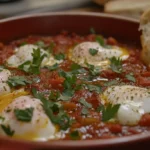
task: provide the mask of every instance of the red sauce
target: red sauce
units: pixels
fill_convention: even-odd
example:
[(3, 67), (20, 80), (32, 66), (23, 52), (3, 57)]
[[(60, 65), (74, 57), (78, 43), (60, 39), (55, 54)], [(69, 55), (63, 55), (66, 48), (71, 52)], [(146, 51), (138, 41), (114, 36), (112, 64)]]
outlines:
[[(72, 124), (69, 129), (69, 134), (67, 131), (63, 139), (66, 140), (70, 139), (70, 133), (71, 132), (78, 129), (83, 139), (96, 139), (111, 138), (131, 135), (149, 131), (150, 123), (150, 115), (148, 114), (143, 115), (139, 123), (139, 125), (135, 126), (123, 126), (117, 123), (102, 122), (101, 117), (101, 113), (97, 112), (97, 108), (101, 105), (101, 101), (99, 96), (96, 92), (92, 92), (85, 89), (80, 90), (76, 91), (70, 101), (66, 102), (61, 102), (65, 110), (69, 116), (76, 121)], [(116, 78), (120, 78), (120, 82), (122, 82), (133, 85), (137, 85), (143, 87), (150, 86), (150, 71), (143, 63), (140, 59), (140, 50), (132, 45), (121, 44), (117, 40), (110, 36), (106, 41), (107, 44), (112, 45), (117, 45), (122, 46), (128, 49), (130, 56), (127, 60), (123, 61), (123, 67), (124, 73), (120, 74), (115, 73), (111, 69), (105, 70), (101, 72), (100, 76), (108, 79), (111, 81)], [(92, 34), (85, 36), (81, 36), (74, 33), (69, 35), (66, 31), (60, 34), (55, 36), (41, 37), (43, 36), (30, 36), (26, 38), (11, 42), (9, 45), (4, 45), (0, 42), (0, 64), (3, 64), (6, 60), (8, 58), (13, 54), (14, 49), (20, 45), (25, 42), (29, 44), (34, 44), (39, 41), (43, 41), (46, 44), (54, 43), (53, 52), (54, 54), (63, 53), (67, 54), (69, 49), (78, 43), (85, 41), (95, 41), (95, 36), (97, 35)], [(27, 86), (27, 89), (30, 90), (34, 87), (41, 91), (41, 92), (53, 90), (56, 91), (63, 91), (64, 89), (63, 83), (65, 79), (59, 75), (57, 71), (50, 71), (46, 68), (41, 70), (40, 74), (36, 76), (40, 79), (39, 83), (33, 83)], [(92, 105), (92, 109), (89, 110), (89, 115), (85, 116), (80, 114), (84, 106), (79, 103), (79, 99), (82, 98), (86, 99), (84, 100)], [(71, 71), (70, 65), (74, 63), (66, 58), (59, 66), (59, 67), (65, 71)], [(30, 75), (23, 72), (12, 69), (12, 72), (16, 75), (25, 75), (31, 78), (35, 78), (35, 75)], [(126, 79), (125, 75), (132, 72), (137, 82), (132, 82)], [(102, 82), (97, 81), (101, 86)], [(79, 83), (81, 82), (78, 78), (77, 82)]]

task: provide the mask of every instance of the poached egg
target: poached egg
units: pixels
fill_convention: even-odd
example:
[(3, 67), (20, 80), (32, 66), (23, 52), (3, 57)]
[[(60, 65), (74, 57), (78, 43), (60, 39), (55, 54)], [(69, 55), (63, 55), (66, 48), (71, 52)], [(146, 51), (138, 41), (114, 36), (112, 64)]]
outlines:
[[(109, 66), (110, 62), (109, 63), (109, 58), (116, 57), (118, 57), (122, 59), (123, 60), (127, 59), (129, 55), (128, 51), (126, 49), (118, 47), (119, 46), (113, 46), (110, 48), (106, 48), (101, 46), (99, 43), (95, 42), (83, 42), (79, 44), (72, 49), (70, 50), (69, 57), (71, 60), (80, 65), (83, 67), (87, 67), (87, 63), (91, 65), (93, 65), (97, 67), (107, 68)], [(97, 51), (98, 52), (94, 55), (91, 55), (90, 53), (90, 49), (93, 49)]]
[[(2, 125), (9, 126), (14, 133), (13, 137), (16, 138), (26, 139), (31, 140), (42, 141), (46, 141), (46, 140), (55, 138), (56, 129), (48, 117), (45, 113), (43, 109), (42, 104), (40, 100), (32, 97), (33, 96), (27, 95), (25, 96), (21, 96), (14, 99), (5, 109), (0, 112), (0, 116), (4, 118), (4, 120), (1, 120), (0, 124)], [(33, 107), (33, 113), (32, 118), (30, 122), (19, 121), (16, 117), (14, 111), (16, 109), (20, 109), (22, 110)], [(6, 135), (6, 134), (2, 128), (0, 128), (0, 134)]]
[[(6, 63), (9, 67), (16, 68), (20, 65), (26, 62), (27, 61), (32, 61), (33, 59), (32, 52), (33, 54), (33, 49), (35, 49), (39, 48), (38, 46), (31, 44), (28, 44), (21, 46), (15, 49), (14, 51), (14, 55), (10, 56), (7, 60)], [(50, 54), (44, 50), (45, 49), (40, 48), (40, 51), (42, 55), (45, 54), (48, 56), (46, 58), (45, 56), (41, 64), (41, 67), (46, 66), (51, 66), (57, 63), (58, 64), (62, 62), (62, 60), (60, 61), (56, 60), (52, 54)]]
[(143, 114), (148, 113), (150, 113), (150, 94), (148, 89), (140, 87), (129, 85), (124, 85), (120, 86), (111, 86), (107, 88), (101, 96), (102, 101), (104, 104), (110, 103), (114, 105), (116, 104), (120, 104), (120, 106), (116, 116), (117, 121), (121, 124), (124, 125), (137, 125), (141, 118)]

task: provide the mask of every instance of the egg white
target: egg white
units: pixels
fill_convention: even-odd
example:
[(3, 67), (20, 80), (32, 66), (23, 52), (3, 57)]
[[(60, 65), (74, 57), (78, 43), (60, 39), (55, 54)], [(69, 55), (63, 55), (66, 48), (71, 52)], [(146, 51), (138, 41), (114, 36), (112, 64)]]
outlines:
[[(29, 95), (25, 96), (21, 96), (13, 100), (13, 102), (8, 105), (0, 114), (0, 116), (4, 117), (5, 118), (0, 124), (7, 126), (9, 125), (12, 131), (13, 129), (14, 133), (13, 137), (16, 138), (31, 140), (42, 141), (48, 141), (46, 140), (55, 138), (56, 129), (48, 117), (45, 113), (43, 109), (42, 104), (40, 100), (32, 97)], [(14, 109), (24, 109), (29, 108), (32, 107), (34, 108), (33, 113), (32, 120), (29, 122), (18, 121), (14, 113)], [(0, 127), (0, 134), (6, 135), (6, 133)], [(8, 111), (9, 109), (9, 113)]]
[[(86, 62), (87, 63), (91, 65), (98, 66), (96, 67), (108, 68), (109, 64), (110, 64), (109, 59), (109, 58), (113, 57), (113, 56), (118, 58), (118, 57), (122, 59), (123, 60), (127, 59), (129, 55), (127, 51), (127, 50), (124, 49), (117, 46), (113, 46), (110, 48), (106, 48), (101, 46), (99, 43), (95, 42), (83, 42), (79, 44), (72, 49), (71, 49), (69, 54), (69, 58), (76, 63), (84, 67), (88, 67), (87, 66)], [(89, 49), (94, 49), (98, 51), (94, 56), (90, 54)]]
[(11, 75), (10, 71), (6, 69), (3, 69), (0, 73), (0, 95), (5, 94), (10, 92), (11, 90), (9, 86), (6, 82)]
[(110, 103), (114, 105), (116, 104), (120, 104), (120, 107), (117, 113), (117, 115), (116, 117), (120, 124), (125, 125), (137, 125), (141, 118), (144, 113), (149, 113), (150, 111), (150, 96), (149, 91), (148, 89), (130, 85), (124, 85), (120, 86), (111, 86), (107, 88), (101, 96), (102, 101), (105, 105), (108, 103)]

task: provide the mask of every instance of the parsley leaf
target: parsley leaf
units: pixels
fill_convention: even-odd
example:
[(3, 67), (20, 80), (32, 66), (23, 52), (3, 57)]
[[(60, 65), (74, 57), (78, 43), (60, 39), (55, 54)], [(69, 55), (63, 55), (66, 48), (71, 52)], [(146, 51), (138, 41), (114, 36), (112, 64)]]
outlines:
[(81, 66), (75, 63), (74, 62), (71, 66), (71, 71), (75, 71), (82, 68), (81, 67)]
[(0, 116), (0, 119), (2, 122), (6, 119), (4, 117)]
[(20, 46), (25, 46), (23, 45), (29, 44), (25, 41), (21, 43)]
[(110, 86), (115, 85), (119, 82), (116, 80), (111, 80), (113, 81), (109, 81), (105, 83), (104, 82), (104, 86)]
[(21, 71), (29, 72), (29, 68), (31, 63), (30, 61), (27, 61), (22, 64), (18, 66), (18, 69), (23, 70)]
[(48, 55), (44, 54), (42, 56), (42, 54), (39, 48), (37, 49), (33, 49), (33, 53), (32, 54), (33, 60), (30, 66), (29, 71), (31, 73), (35, 74), (39, 74), (40, 72), (40, 66), (44, 58), (45, 57)]
[(112, 57), (111, 59), (110, 57), (110, 62), (111, 62), (110, 66), (113, 71), (117, 73), (122, 73), (123, 70), (122, 65), (122, 60), (120, 58)]
[(44, 48), (45, 47), (45, 43), (43, 41), (39, 41), (35, 43), (39, 48)]
[(70, 133), (70, 137), (72, 140), (76, 140), (80, 139), (80, 136), (79, 131), (75, 130), (77, 131), (73, 131)]
[(51, 71), (57, 70), (59, 66), (57, 63), (52, 66), (46, 66), (47, 69)]
[(93, 65), (86, 63), (87, 66), (91, 75), (94, 76), (95, 76), (99, 75), (100, 71), (100, 68), (98, 67), (96, 67)]
[(59, 75), (65, 78), (65, 80), (63, 84), (66, 90), (67, 89), (72, 89), (72, 84), (73, 86), (76, 82), (76, 78), (77, 79), (76, 75), (69, 72), (66, 72), (62, 70), (59, 70)]
[(87, 108), (83, 107), (81, 111), (82, 116), (83, 115), (87, 115), (89, 112)]
[(98, 36), (97, 35), (96, 40), (101, 46), (105, 46), (105, 44), (104, 40), (102, 36)]
[(59, 95), (61, 96), (57, 99), (60, 100), (66, 101), (70, 100), (74, 93), (74, 90), (70, 89), (66, 89), (68, 90), (64, 90), (62, 94)]
[(50, 44), (46, 49), (47, 52), (49, 53), (53, 53), (53, 49), (55, 45), (55, 44), (56, 43), (52, 42)]
[(102, 121), (106, 122), (107, 121), (108, 121), (115, 116), (118, 111), (118, 110), (120, 106), (120, 104), (112, 105), (113, 104), (108, 104), (105, 109), (105, 107), (100, 108), (102, 109)]
[(89, 52), (92, 56), (95, 56), (98, 52), (98, 50), (96, 49), (91, 48), (90, 47)]
[(55, 59), (60, 60), (61, 60), (65, 59), (65, 55), (62, 53), (58, 53), (60, 54), (55, 55)]
[(92, 108), (92, 104), (88, 103), (84, 98), (82, 98), (78, 101), (87, 108)]
[(57, 90), (57, 92), (51, 91), (49, 96), (49, 100), (54, 100), (55, 101), (59, 98), (60, 94)]
[(39, 74), (40, 72), (40, 67), (42, 62), (44, 58), (44, 57), (48, 56), (46, 54), (42, 54), (39, 48), (35, 49), (33, 49), (33, 51), (32, 55), (33, 59), (31, 63), (31, 61), (27, 61), (19, 66), (18, 68), (21, 70), (26, 71), (24, 72), (35, 74)]
[(12, 76), (14, 77), (10, 77), (7, 82), (9, 85), (9, 86), (14, 87), (20, 85), (24, 85), (33, 83), (29, 80), (28, 80), (23, 76)]
[(43, 105), (42, 105), (45, 112), (50, 119), (54, 124), (58, 124), (62, 130), (66, 130), (70, 125), (70, 119), (68, 115), (63, 111), (62, 107), (59, 106), (58, 109), (59, 107), (59, 111), (57, 115), (55, 115), (53, 111), (55, 110), (57, 110), (53, 107), (55, 103), (56, 105), (56, 103), (49, 101), (40, 93), (34, 88), (33, 87), (32, 92), (33, 94), (35, 98), (36, 98), (40, 99)]
[(136, 80), (133, 74), (134, 73), (129, 73), (131, 74), (128, 74), (125, 76), (129, 81), (136, 82)]
[(12, 131), (9, 125), (5, 126), (6, 125), (1, 125), (1, 127), (5, 133), (9, 136), (13, 136), (15, 131), (13, 129)]
[(30, 122), (32, 120), (33, 112), (34, 108), (32, 107), (24, 109), (14, 109), (14, 113), (16, 117), (19, 121)]
[(88, 87), (88, 90), (92, 92), (93, 91), (94, 91), (99, 94), (100, 92), (101, 94), (102, 88), (101, 90), (101, 86), (97, 85), (93, 85), (87, 84), (85, 85), (87, 89)]
[(3, 69), (6, 67), (1, 65), (0, 65), (0, 72), (4, 70)]

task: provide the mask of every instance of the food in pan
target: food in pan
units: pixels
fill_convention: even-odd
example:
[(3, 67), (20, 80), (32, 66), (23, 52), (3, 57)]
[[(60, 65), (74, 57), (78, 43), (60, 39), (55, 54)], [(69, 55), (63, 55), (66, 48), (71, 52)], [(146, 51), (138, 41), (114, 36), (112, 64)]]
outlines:
[(102, 35), (95, 33), (94, 29), (91, 29), (91, 33), (87, 35), (81, 35), (64, 31), (57, 35), (53, 36), (29, 36), (25, 38), (19, 39), (6, 44), (0, 42), (0, 131), (0, 135), (7, 136), (14, 138), (24, 139), (38, 141), (61, 140), (74, 140), (99, 139), (121, 137), (149, 132), (150, 128), (150, 69), (141, 58), (141, 48), (134, 45), (117, 40), (113, 37), (103, 37)]

